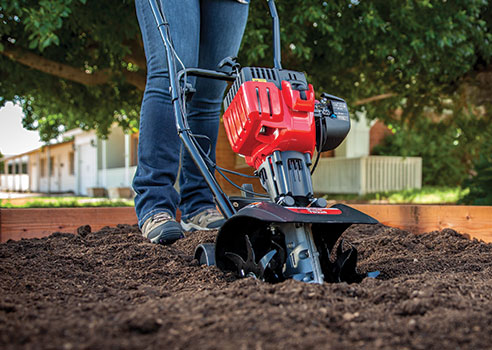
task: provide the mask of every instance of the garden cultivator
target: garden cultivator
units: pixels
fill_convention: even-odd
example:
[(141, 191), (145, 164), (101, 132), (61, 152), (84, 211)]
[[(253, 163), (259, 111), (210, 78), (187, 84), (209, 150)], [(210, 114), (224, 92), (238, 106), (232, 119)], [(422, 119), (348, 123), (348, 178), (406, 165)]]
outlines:
[[(367, 275), (359, 274), (356, 269), (357, 250), (339, 237), (351, 224), (376, 224), (376, 220), (346, 205), (338, 204), (328, 208), (326, 200), (314, 197), (311, 173), (317, 165), (311, 161), (314, 154), (334, 149), (344, 140), (351, 126), (346, 102), (341, 98), (324, 93), (316, 100), (314, 90), (303, 73), (282, 68), (280, 62), (280, 42), (278, 18), (273, 0), (267, 0), (273, 21), (274, 53), (274, 68), (246, 67), (241, 68), (234, 58), (228, 57), (219, 64), (220, 68), (227, 66), (231, 67), (231, 73), (193, 68), (184, 68), (177, 73), (174, 52), (165, 17), (155, 0), (150, 1), (166, 49), (173, 104), (179, 135), (214, 195), (219, 208), (227, 220), (218, 233), (215, 244), (201, 244), (196, 248), (195, 257), (201, 262), (209, 265), (216, 264), (220, 269), (235, 271), (241, 277), (250, 276), (269, 282), (278, 282), (290, 278), (306, 282), (359, 282)], [(237, 153), (245, 157), (247, 164), (255, 168), (255, 174), (268, 194), (266, 198), (254, 193), (251, 185), (242, 185), (243, 197), (228, 197), (221, 189), (213, 175), (217, 168), (221, 174), (224, 170), (216, 166), (201, 147), (187, 124), (185, 106), (193, 91), (192, 87), (186, 80), (187, 75), (230, 81), (232, 85), (224, 100), (224, 124), (231, 147)]]

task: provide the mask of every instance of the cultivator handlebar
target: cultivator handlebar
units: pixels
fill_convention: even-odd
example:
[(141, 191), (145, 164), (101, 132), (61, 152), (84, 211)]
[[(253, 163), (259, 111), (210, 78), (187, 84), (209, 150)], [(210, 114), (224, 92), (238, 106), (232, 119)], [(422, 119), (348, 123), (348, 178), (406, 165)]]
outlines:
[[(316, 100), (313, 86), (308, 83), (304, 73), (283, 69), (280, 63), (280, 42), (278, 18), (273, 0), (268, 0), (273, 21), (274, 53), (274, 68), (252, 67), (241, 68), (232, 57), (223, 59), (221, 66), (230, 66), (233, 71), (229, 73), (197, 68), (186, 68), (177, 73), (172, 44), (164, 14), (155, 0), (149, 0), (163, 41), (166, 48), (172, 98), (177, 128), (180, 137), (211, 190), (219, 208), (227, 220), (219, 231), (215, 245), (202, 244), (197, 247), (194, 255), (201, 263), (216, 264), (220, 269), (236, 271), (240, 277), (251, 276), (269, 282), (279, 282), (289, 278), (307, 282), (358, 282), (365, 276), (356, 272), (357, 250), (340, 237), (351, 224), (375, 224), (376, 220), (352, 208), (339, 204), (326, 209), (326, 200), (314, 197), (311, 172), (313, 154), (336, 148), (346, 136), (350, 128), (350, 120), (347, 105), (342, 98), (323, 93), (320, 100)], [(185, 79), (192, 75), (207, 78), (234, 81), (224, 101), (225, 112), (223, 117), (226, 133), (233, 150), (246, 158), (247, 163), (253, 167), (270, 199), (244, 198), (230, 198), (222, 191), (214, 177), (214, 166), (198, 145), (188, 125), (182, 104), (192, 98), (193, 87)]]

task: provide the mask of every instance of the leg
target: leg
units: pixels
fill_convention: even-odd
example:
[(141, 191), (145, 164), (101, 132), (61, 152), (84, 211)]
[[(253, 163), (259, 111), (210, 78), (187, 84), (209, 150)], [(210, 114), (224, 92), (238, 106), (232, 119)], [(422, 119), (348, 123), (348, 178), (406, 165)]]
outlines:
[[(156, 213), (165, 212), (174, 217), (179, 200), (179, 196), (174, 187), (177, 175), (179, 163), (180, 141), (176, 131), (175, 120), (169, 93), (169, 78), (166, 61), (165, 48), (156, 25), (148, 0), (136, 0), (136, 10), (142, 34), (147, 62), (147, 82), (144, 94), (141, 111), (138, 157), (139, 162), (133, 182), (133, 187), (136, 191), (135, 206), (140, 228), (146, 220)], [(177, 52), (184, 64), (190, 66), (196, 66), (198, 62), (198, 54), (200, 23), (199, 0), (167, 0), (160, 3), (170, 24), (170, 32)]]
[[(199, 57), (199, 68), (218, 70), (217, 64), (225, 57), (237, 55), (247, 19), (249, 5), (230, 0), (201, 0), (201, 31)], [(188, 106), (188, 120), (190, 127), (195, 134), (206, 135), (212, 143), (205, 142), (202, 138), (199, 142), (204, 150), (210, 149), (210, 158), (215, 161), (215, 149), (217, 138), (221, 105), (227, 82), (198, 78), (196, 82), (196, 92)], [(213, 196), (188, 153), (184, 151), (182, 155), (182, 170), (180, 174), (180, 183), (181, 201), (180, 208), (184, 219), (194, 215), (206, 208), (215, 207)]]

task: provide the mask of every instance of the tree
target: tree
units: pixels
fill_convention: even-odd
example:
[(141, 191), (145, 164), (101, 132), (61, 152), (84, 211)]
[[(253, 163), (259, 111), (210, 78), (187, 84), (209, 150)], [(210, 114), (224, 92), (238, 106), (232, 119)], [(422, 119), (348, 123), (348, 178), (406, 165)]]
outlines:
[[(438, 113), (445, 107), (463, 111), (469, 109), (467, 94), (472, 94), (478, 103), (490, 103), (491, 92), (477, 99), (476, 91), (482, 92), (488, 78), (492, 73), (489, 63), (492, 55), (491, 34), (488, 26), (492, 21), (488, 0), (431, 1), (427, 0), (392, 0), (381, 2), (350, 0), (325, 1), (307, 0), (294, 2), (278, 0), (277, 6), (281, 22), (284, 67), (306, 71), (317, 92), (325, 91), (346, 98), (352, 108), (366, 108), (370, 115), (390, 122), (409, 123), (422, 114), (423, 109), (433, 109)], [(115, 119), (125, 128), (136, 128), (142, 92), (145, 82), (145, 59), (132, 0), (113, 2), (101, 0), (0, 0), (0, 103), (11, 100), (20, 102), (26, 114), (24, 123), (27, 128), (39, 130), (42, 139), (49, 140), (64, 128), (81, 127), (87, 129), (94, 128), (103, 135)], [(252, 1), (249, 21), (239, 60), (242, 64), (271, 66), (271, 20), (263, 1)], [(402, 106), (404, 113), (397, 119), (392, 111)]]
[(102, 134), (106, 133), (112, 122), (117, 119), (125, 128), (134, 127), (138, 118), (141, 93), (145, 85), (145, 60), (132, 0), (113, 2), (106, 1), (62, 0), (22, 1), (0, 0), (0, 20), (4, 22), (0, 27), (0, 49), (2, 54), (0, 62), (0, 102), (11, 100), (20, 102), (26, 115), (23, 123), (29, 129), (38, 129), (42, 139), (46, 141), (57, 135), (63, 125), (66, 129), (77, 127), (96, 129)]
[(3, 160), (4, 156), (0, 151), (0, 174), (3, 174), (5, 172), (4, 167), (4, 162)]

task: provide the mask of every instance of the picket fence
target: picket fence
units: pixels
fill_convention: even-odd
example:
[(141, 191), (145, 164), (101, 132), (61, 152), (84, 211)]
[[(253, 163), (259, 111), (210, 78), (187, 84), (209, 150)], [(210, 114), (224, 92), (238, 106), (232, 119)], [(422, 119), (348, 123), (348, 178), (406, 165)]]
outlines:
[(374, 156), (366, 156), (355, 158), (342, 158), (338, 157), (330, 158), (321, 158), (313, 177), (313, 185), (316, 193), (346, 193), (361, 194), (389, 191), (394, 191), (408, 189), (420, 189), (422, 186), (422, 158), (418, 157)]

